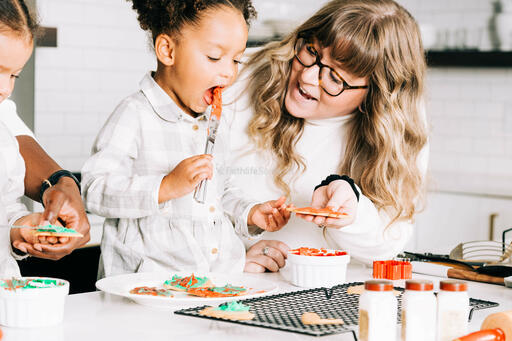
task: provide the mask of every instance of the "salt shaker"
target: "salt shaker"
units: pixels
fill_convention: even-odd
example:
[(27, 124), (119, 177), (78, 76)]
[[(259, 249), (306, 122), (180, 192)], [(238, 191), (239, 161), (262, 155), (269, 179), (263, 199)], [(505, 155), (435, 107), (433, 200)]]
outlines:
[(468, 333), (469, 303), (469, 299), (467, 291), (467, 283), (455, 280), (446, 280), (440, 282), (440, 291), (437, 296), (437, 341), (451, 341)]
[(408, 280), (406, 283), (406, 290), (402, 297), (402, 326), (401, 341), (434, 341), (436, 338), (436, 326), (437, 302), (433, 292), (433, 285), (432, 281), (424, 280)]
[(396, 341), (397, 317), (397, 300), (394, 294), (392, 281), (383, 280), (370, 280), (365, 282), (365, 290), (361, 295), (359, 301), (359, 341)]

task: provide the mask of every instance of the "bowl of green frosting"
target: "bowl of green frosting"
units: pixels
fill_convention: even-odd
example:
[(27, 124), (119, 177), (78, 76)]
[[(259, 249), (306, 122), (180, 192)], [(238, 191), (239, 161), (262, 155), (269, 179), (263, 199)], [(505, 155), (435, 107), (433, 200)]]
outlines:
[(64, 314), (65, 299), (69, 292), (69, 282), (61, 279), (38, 277), (21, 277), (23, 278), (0, 279), (0, 324), (7, 327), (26, 328), (32, 328), (56, 325), (62, 322)]

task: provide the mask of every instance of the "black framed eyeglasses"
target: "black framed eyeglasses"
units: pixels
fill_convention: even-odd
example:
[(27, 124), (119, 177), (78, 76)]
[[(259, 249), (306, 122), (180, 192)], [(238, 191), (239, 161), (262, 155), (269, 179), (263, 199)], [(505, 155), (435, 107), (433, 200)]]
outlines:
[(327, 94), (333, 97), (339, 96), (344, 90), (359, 89), (365, 89), (369, 87), (368, 85), (358, 86), (352, 86), (347, 83), (336, 70), (329, 66), (322, 63), (321, 58), (319, 54), (314, 47), (315, 46), (305, 38), (299, 37), (295, 44), (295, 57), (300, 64), (307, 68), (317, 65), (319, 66), (319, 85)]

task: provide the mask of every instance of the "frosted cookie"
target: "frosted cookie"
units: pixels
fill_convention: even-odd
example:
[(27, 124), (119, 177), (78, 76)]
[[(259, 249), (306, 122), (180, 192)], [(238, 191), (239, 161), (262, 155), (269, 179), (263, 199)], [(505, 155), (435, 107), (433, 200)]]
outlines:
[(198, 288), (192, 288), (187, 290), (187, 293), (195, 296), (206, 297), (228, 297), (241, 296), (247, 294), (247, 289), (242, 287), (238, 287), (228, 284), (225, 286), (220, 287)]
[(12, 290), (14, 291), (19, 289), (23, 290), (30, 289), (34, 289), (51, 288), (60, 287), (65, 285), (64, 283), (58, 280), (52, 279), (43, 279), (39, 278), (33, 279), (17, 279), (13, 278), (13, 279), (0, 280), (0, 288), (7, 290)]
[(356, 295), (360, 295), (365, 291), (365, 287), (364, 284), (362, 285), (351, 286), (347, 288), (347, 294), (351, 295), (356, 294)]
[[(365, 288), (364, 284), (361, 285), (351, 286), (347, 288), (347, 294), (351, 295), (353, 294), (357, 295), (361, 295), (365, 290)], [(399, 296), (401, 293), (401, 292), (397, 290), (393, 290), (393, 292), (395, 296)]]
[(191, 276), (183, 277), (177, 276), (179, 275), (174, 275), (170, 280), (166, 280), (163, 285), (165, 288), (177, 291), (188, 291), (189, 289), (213, 287), (214, 286), (210, 279), (206, 277), (202, 277), (196, 276), (193, 273)]
[(63, 237), (83, 237), (83, 235), (75, 230), (74, 229), (70, 229), (60, 226), (52, 225), (48, 225), (46, 226), (42, 226), (35, 228), (34, 227), (34, 232), (33, 232), (36, 237), (42, 236)]
[(291, 212), (307, 215), (323, 216), (325, 217), (338, 218), (349, 215), (347, 213), (334, 211), (331, 207), (322, 208), (304, 207), (300, 208), (294, 207), (292, 206), (285, 209)]
[(320, 325), (335, 324), (337, 325), (344, 324), (344, 322), (342, 319), (326, 318), (321, 318), (317, 313), (311, 312), (306, 312), (301, 315), (301, 320), (304, 325)]
[(218, 307), (212, 307), (210, 306), (205, 308), (199, 312), (200, 315), (226, 319), (233, 320), (249, 320), (254, 319), (255, 315), (249, 311), (250, 307), (236, 301), (232, 301), (222, 305)]
[(131, 290), (130, 289), (130, 294), (141, 295), (155, 296), (166, 297), (173, 297), (171, 290), (165, 289), (158, 289), (155, 287), (151, 287), (144, 286), (140, 287), (137, 287)]

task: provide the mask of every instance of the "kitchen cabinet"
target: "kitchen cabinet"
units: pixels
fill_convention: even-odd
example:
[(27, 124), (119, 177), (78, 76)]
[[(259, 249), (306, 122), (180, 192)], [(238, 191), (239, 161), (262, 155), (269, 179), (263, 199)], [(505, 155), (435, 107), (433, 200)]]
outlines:
[[(502, 231), (512, 227), (512, 197), (497, 197), (465, 193), (441, 192), (429, 192), (425, 210), (417, 215), (413, 247), (419, 252), (448, 253), (458, 244), (464, 242), (491, 239), (501, 241)], [(507, 242), (512, 242), (512, 231), (507, 236)]]

